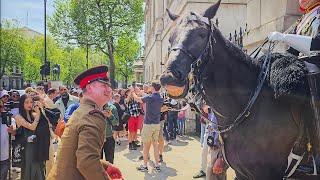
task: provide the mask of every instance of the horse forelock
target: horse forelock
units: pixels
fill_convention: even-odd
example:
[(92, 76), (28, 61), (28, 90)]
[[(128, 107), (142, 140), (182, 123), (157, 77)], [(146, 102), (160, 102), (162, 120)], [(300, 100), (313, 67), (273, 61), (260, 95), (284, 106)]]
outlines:
[(169, 43), (170, 41), (171, 46), (174, 46), (180, 43), (182, 43), (188, 40), (189, 40), (188, 37), (190, 33), (194, 30), (194, 28), (190, 26), (186, 27), (185, 28), (182, 24), (182, 28), (181, 26), (176, 27), (172, 32), (169, 38)]

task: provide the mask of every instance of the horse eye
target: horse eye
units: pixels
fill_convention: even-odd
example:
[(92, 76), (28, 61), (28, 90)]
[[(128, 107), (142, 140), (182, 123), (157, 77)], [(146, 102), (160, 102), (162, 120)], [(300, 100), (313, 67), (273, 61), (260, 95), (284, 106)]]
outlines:
[(206, 33), (200, 33), (200, 37), (203, 38), (205, 38), (207, 36)]

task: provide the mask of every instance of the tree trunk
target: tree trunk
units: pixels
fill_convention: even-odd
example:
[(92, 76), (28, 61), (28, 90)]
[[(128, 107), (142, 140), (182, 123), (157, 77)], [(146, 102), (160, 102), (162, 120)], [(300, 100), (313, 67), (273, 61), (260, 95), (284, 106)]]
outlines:
[(125, 88), (129, 87), (128, 86), (128, 76), (125, 76), (125, 85), (126, 87)]
[(115, 88), (116, 84), (115, 79), (115, 66), (114, 59), (113, 50), (113, 46), (111, 42), (109, 40), (108, 45), (108, 50), (109, 62), (109, 66), (108, 73), (109, 71), (110, 80), (112, 88)]

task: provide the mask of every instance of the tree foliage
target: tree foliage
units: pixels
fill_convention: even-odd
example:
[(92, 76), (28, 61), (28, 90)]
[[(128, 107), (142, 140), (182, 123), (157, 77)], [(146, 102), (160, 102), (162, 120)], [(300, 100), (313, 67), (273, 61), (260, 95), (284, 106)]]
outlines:
[[(51, 71), (55, 64), (59, 64), (61, 72), (60, 76), (60, 80), (70, 85), (72, 84), (73, 80), (78, 74), (86, 69), (86, 49), (78, 47), (63, 47), (61, 46), (51, 38), (47, 36), (47, 58), (51, 66)], [(39, 36), (40, 37), (31, 38), (25, 37), (24, 49), (26, 56), (25, 60), (23, 64), (24, 79), (29, 82), (35, 82), (41, 79), (40, 71), (40, 67), (43, 63), (44, 57), (44, 38)], [(89, 52), (90, 56), (88, 61), (89, 63), (89, 67), (99, 64), (99, 62), (95, 61), (91, 61), (91, 57), (95, 57), (97, 59), (102, 59), (102, 55), (96, 52)], [(50, 76), (49, 79), (53, 79)]]
[(140, 44), (137, 40), (137, 38), (124, 35), (117, 40), (116, 47), (115, 58), (116, 70), (116, 74), (118, 78), (124, 80), (125, 84), (126, 86), (131, 79), (132, 79), (133, 73), (133, 66), (134, 62), (138, 59), (139, 55), (140, 48)]
[(12, 70), (14, 66), (19, 67), (25, 58), (25, 55), (23, 49), (23, 40), (21, 34), (18, 29), (18, 26), (11, 21), (4, 21), (0, 24), (2, 25), (0, 29), (0, 50), (1, 54), (0, 55), (0, 80), (6, 72), (8, 73), (13, 71), (9, 71), (7, 70)]
[(98, 49), (106, 55), (109, 62), (109, 69), (111, 82), (114, 86), (115, 68), (115, 63), (114, 54), (117, 48), (115, 44), (120, 37), (126, 34), (133, 35), (133, 36), (137, 34), (141, 27), (143, 22), (143, 0), (63, 0), (57, 0), (55, 3), (55, 11), (49, 22), (49, 29), (56, 39), (63, 43), (71, 42), (75, 42), (82, 45), (89, 45), (94, 48)]

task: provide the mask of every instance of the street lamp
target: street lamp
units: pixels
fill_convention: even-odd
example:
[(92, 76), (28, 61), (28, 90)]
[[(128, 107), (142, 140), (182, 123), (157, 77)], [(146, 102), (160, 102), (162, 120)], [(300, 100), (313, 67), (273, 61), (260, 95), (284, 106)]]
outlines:
[[(51, 69), (50, 68), (50, 67), (46, 67), (47, 66), (48, 66), (47, 61), (47, 48), (46, 33), (46, 6), (47, 0), (44, 0), (44, 67), (48, 68), (47, 69)], [(44, 78), (46, 75), (47, 74), (42, 74), (42, 80), (44, 80)], [(50, 70), (49, 70), (49, 74), (50, 72)]]
[(87, 42), (86, 47), (86, 66), (87, 70), (89, 66), (88, 62), (89, 56), (89, 45)]

